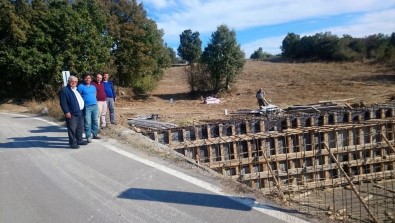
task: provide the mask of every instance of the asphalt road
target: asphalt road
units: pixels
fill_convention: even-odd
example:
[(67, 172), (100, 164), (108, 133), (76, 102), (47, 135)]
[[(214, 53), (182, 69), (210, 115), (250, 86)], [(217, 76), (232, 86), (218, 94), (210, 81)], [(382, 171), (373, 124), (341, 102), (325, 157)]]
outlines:
[(83, 222), (186, 222), (190, 223), (197, 222), (244, 222), (305, 222), (285, 211), (269, 205), (261, 204), (250, 198), (242, 198), (224, 193), (218, 187), (162, 164), (159, 158), (149, 156), (140, 151), (111, 139), (101, 139), (75, 150), (69, 149), (66, 129), (56, 123), (49, 122), (43, 119), (30, 116), (0, 112), (0, 222), (38, 222), (42, 223)]

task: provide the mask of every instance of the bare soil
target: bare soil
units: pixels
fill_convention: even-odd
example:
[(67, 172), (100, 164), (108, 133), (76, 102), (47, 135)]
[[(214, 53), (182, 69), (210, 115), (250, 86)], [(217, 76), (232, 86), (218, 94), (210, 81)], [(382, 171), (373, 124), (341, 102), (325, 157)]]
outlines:
[(292, 105), (316, 103), (320, 101), (331, 100), (349, 99), (349, 104), (364, 102), (364, 104), (384, 103), (395, 98), (395, 66), (377, 64), (359, 63), (274, 63), (258, 61), (247, 61), (242, 72), (230, 91), (217, 96), (222, 100), (219, 104), (204, 104), (203, 96), (190, 95), (184, 67), (175, 67), (167, 69), (163, 78), (156, 89), (146, 98), (139, 99), (131, 96), (126, 89), (117, 89), (120, 94), (116, 103), (119, 123), (126, 124), (127, 119), (155, 114), (159, 115), (160, 120), (185, 125), (219, 119), (227, 119), (230, 117), (223, 114), (226, 108), (229, 114), (233, 111), (243, 109), (258, 109), (255, 93), (261, 87), (266, 93), (266, 98), (276, 105), (282, 108), (286, 108)]

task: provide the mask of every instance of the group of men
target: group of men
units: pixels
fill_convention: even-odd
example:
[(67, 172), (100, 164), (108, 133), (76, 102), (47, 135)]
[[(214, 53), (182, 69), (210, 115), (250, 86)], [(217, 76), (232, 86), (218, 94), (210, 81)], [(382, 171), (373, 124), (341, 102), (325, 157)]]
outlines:
[[(97, 74), (95, 80), (92, 80), (92, 76), (89, 74), (82, 75), (83, 83), (78, 84), (78, 78), (75, 76), (69, 76), (67, 86), (63, 87), (60, 93), (60, 106), (65, 115), (67, 129), (68, 129), (69, 144), (71, 149), (78, 149), (80, 145), (85, 145), (92, 142), (92, 139), (100, 139), (99, 132), (99, 123), (102, 128), (107, 126), (106, 116), (109, 109), (110, 124), (116, 124), (115, 117), (115, 100), (116, 96), (114, 88), (113, 82), (109, 80), (109, 74), (107, 73), (102, 74)], [(83, 132), (85, 132), (86, 141), (83, 140)]]

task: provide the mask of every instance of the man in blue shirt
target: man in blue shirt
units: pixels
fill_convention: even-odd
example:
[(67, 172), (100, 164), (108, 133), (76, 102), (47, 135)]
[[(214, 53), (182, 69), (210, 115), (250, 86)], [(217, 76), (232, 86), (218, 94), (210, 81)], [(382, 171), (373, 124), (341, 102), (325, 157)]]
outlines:
[(69, 144), (71, 149), (78, 149), (80, 145), (86, 145), (87, 143), (83, 141), (82, 136), (84, 121), (84, 116), (82, 111), (84, 108), (84, 102), (81, 96), (77, 90), (77, 86), (78, 80), (76, 76), (70, 76), (68, 80), (68, 85), (62, 88), (59, 98), (60, 100), (60, 104), (61, 108), (65, 115), (67, 129), (68, 129)]
[(92, 79), (91, 75), (87, 74), (86, 73), (83, 77), (84, 83), (78, 85), (77, 89), (78, 91), (81, 95), (84, 101), (85, 105), (84, 113), (85, 121), (85, 132), (86, 138), (88, 143), (92, 142), (92, 136), (93, 134), (93, 139), (100, 139), (99, 135), (98, 134), (99, 129), (98, 122), (98, 108), (96, 96), (97, 91), (95, 86), (91, 84), (92, 80)]
[(116, 96), (114, 88), (113, 82), (109, 80), (109, 75), (108, 73), (104, 73), (103, 78), (103, 82), (106, 95), (107, 106), (109, 110), (110, 116), (110, 120), (111, 124), (116, 124), (115, 115), (115, 100)]

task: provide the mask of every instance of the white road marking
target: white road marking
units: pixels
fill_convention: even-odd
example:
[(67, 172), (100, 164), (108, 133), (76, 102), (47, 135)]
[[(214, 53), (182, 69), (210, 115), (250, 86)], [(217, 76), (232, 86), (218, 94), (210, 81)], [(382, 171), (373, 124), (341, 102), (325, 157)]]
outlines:
[(137, 156), (121, 149), (111, 145), (105, 144), (104, 146), (113, 151), (124, 156), (149, 166), (173, 176), (190, 183), (207, 190), (213, 193), (220, 195), (225, 196), (235, 201), (253, 209), (265, 214), (286, 222), (293, 223), (308, 223), (304, 220), (274, 209), (266, 205), (258, 204), (251, 201), (251, 199), (247, 199), (242, 197), (237, 197), (233, 195), (227, 194), (222, 192), (221, 188), (215, 186), (206, 182), (190, 176), (180, 172), (167, 167)]
[(47, 123), (53, 126), (59, 126), (59, 124), (54, 122), (53, 122), (40, 118), (37, 117), (35, 118), (34, 119), (42, 121)]
[[(213, 193), (220, 195), (225, 196), (235, 201), (253, 209), (262, 213), (286, 222), (293, 223), (309, 223), (307, 221), (274, 209), (266, 205), (256, 202), (252, 202), (251, 199), (236, 196), (228, 194), (222, 192), (221, 188), (215, 186), (211, 184), (180, 172), (167, 167), (137, 156), (133, 154), (123, 150), (117, 147), (107, 144), (101, 144), (108, 149), (119, 154), (149, 166), (173, 176), (190, 183), (207, 190)], [(59, 126), (59, 124), (40, 118), (33, 118), (47, 123), (51, 125), (55, 125)], [(1, 114), (16, 115), (18, 116), (29, 117), (31, 116), (17, 114), (7, 113), (0, 113)]]

